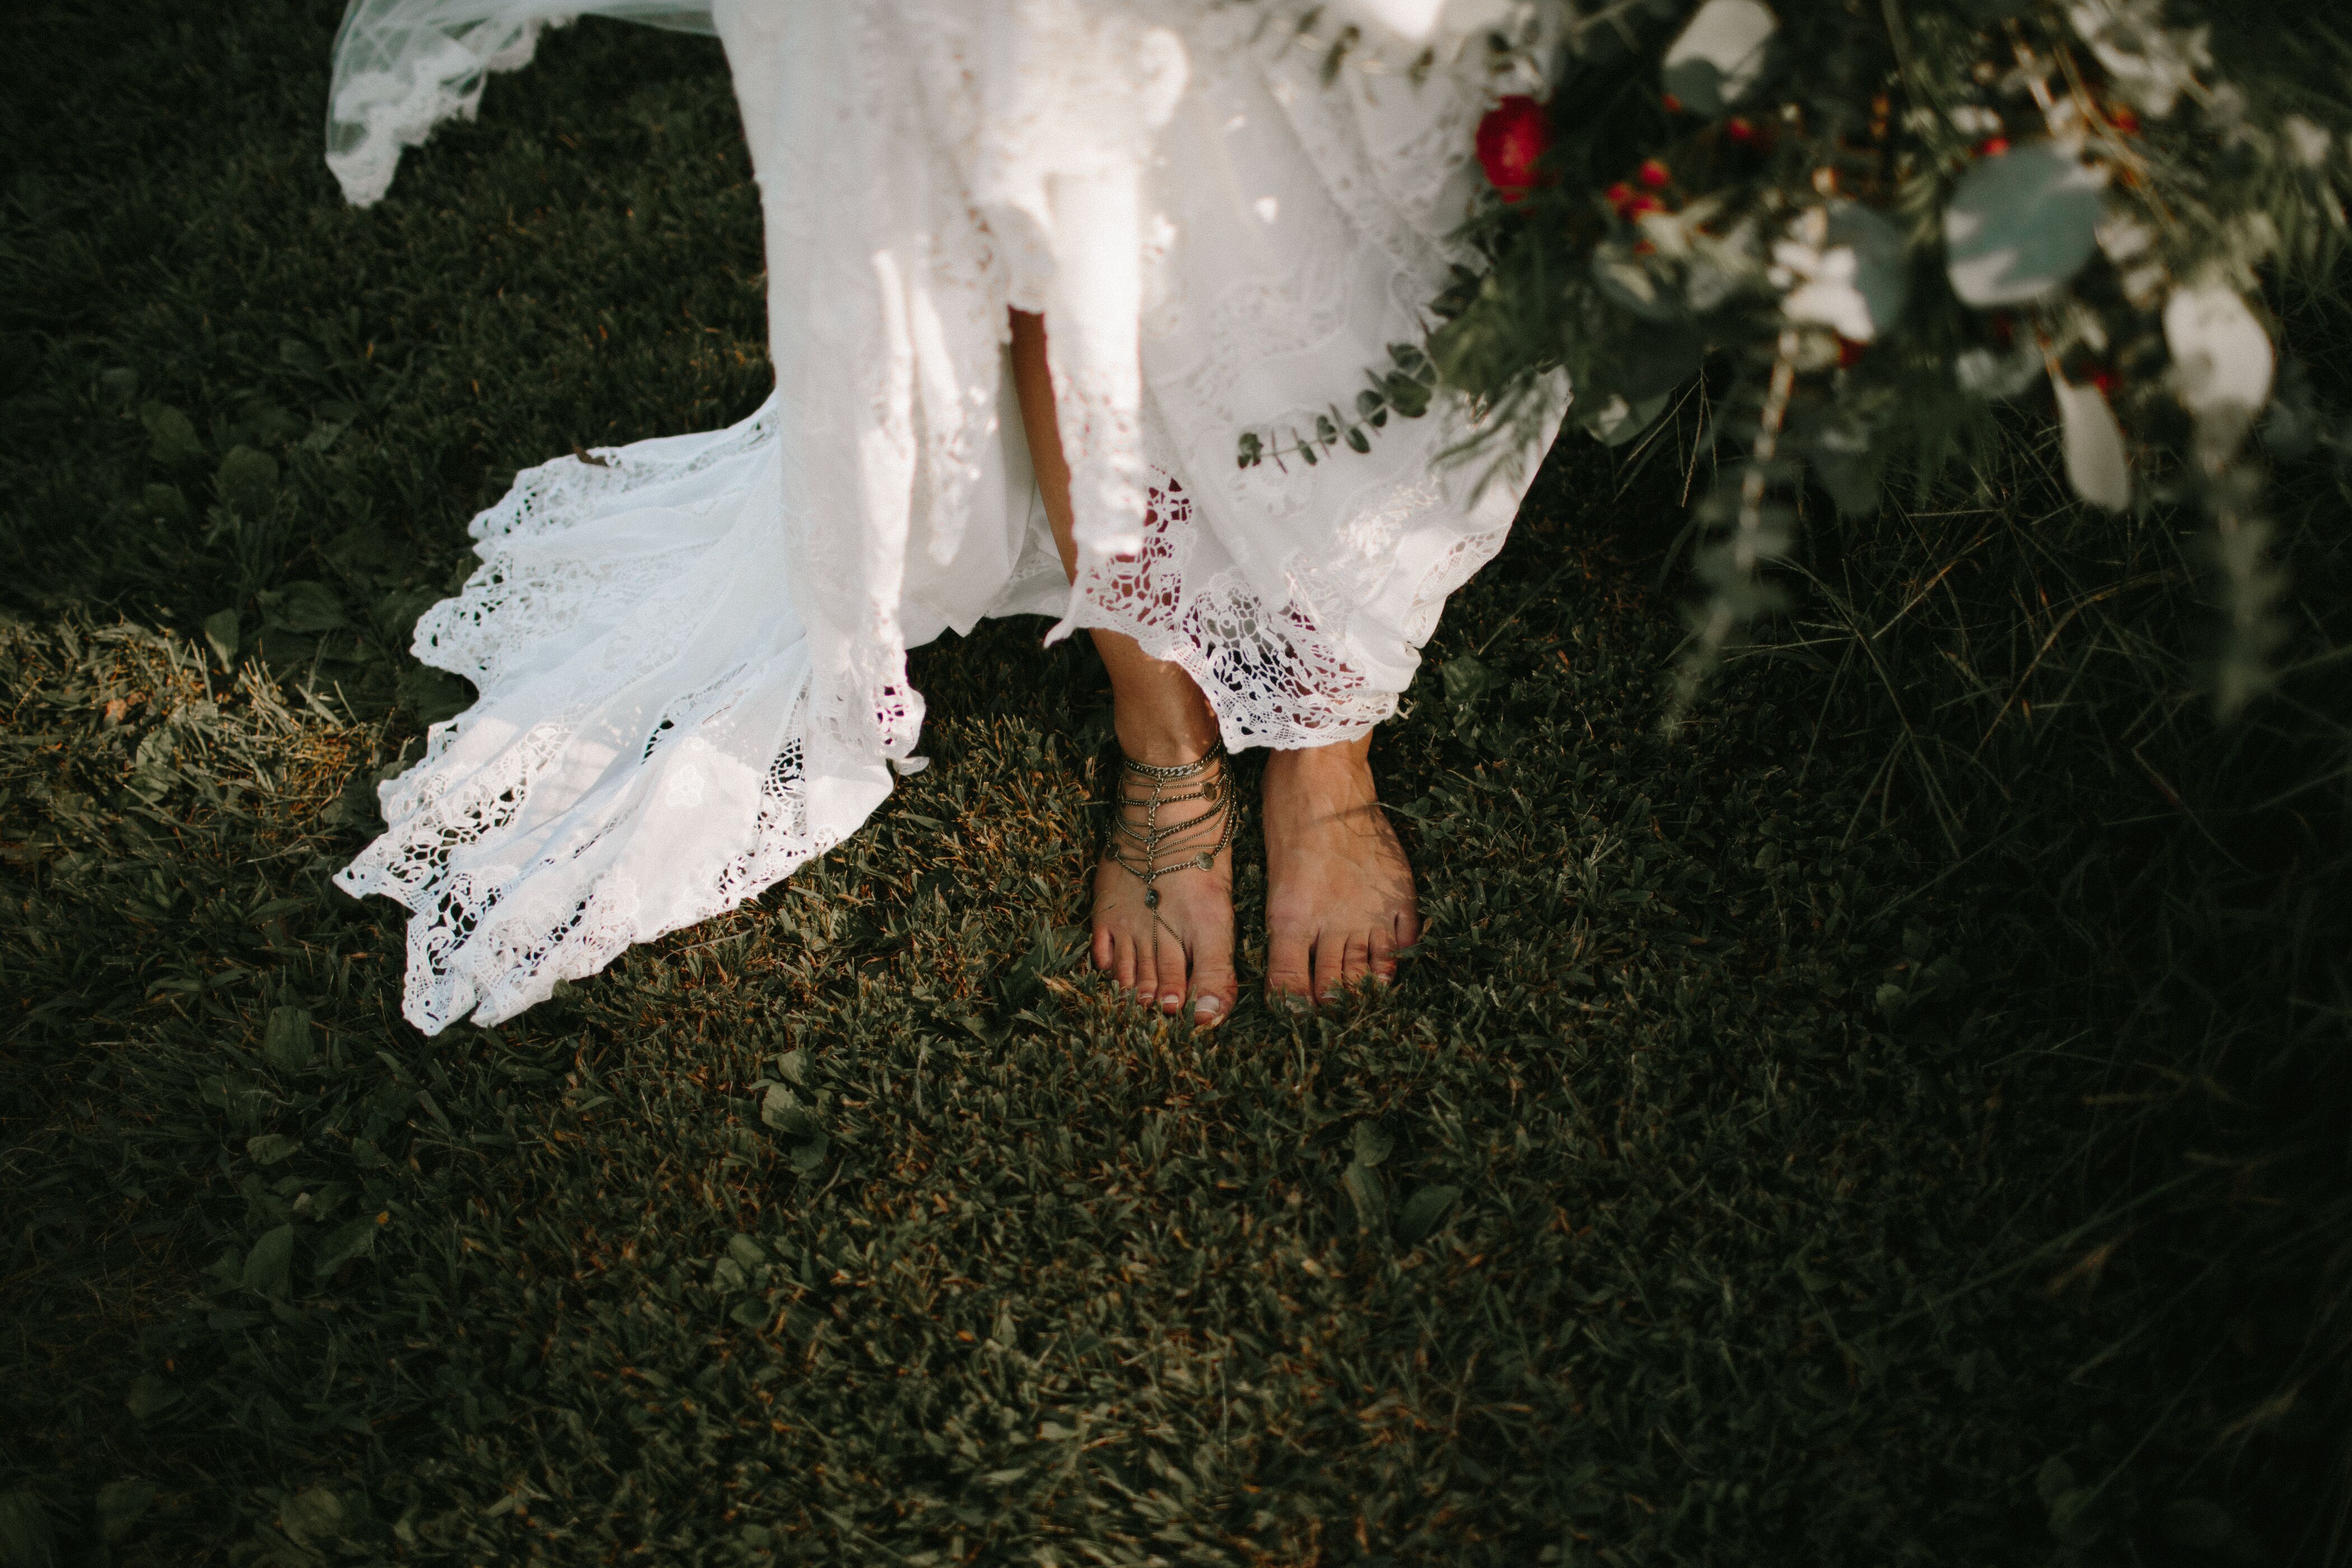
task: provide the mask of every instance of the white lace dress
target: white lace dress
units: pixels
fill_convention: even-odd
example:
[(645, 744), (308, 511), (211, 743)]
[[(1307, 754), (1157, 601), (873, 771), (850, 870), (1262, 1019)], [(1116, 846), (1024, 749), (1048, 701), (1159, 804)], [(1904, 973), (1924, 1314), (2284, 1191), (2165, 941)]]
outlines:
[[(775, 394), (742, 425), (547, 462), (472, 523), (481, 568), (417, 625), (415, 656), (476, 683), (476, 705), (432, 731), (422, 761), (380, 791), (387, 829), (338, 879), (410, 909), (405, 1014), (423, 1029), (504, 1019), (638, 943), (731, 908), (856, 830), (916, 749), (924, 706), (907, 680), (907, 649), (983, 616), (1025, 612), (1124, 632), (1191, 672), (1215, 708), (1228, 746), (1305, 746), (1359, 735), (1391, 712), (1448, 595), (1500, 547), (1520, 489), (1433, 460), (1464, 428), (1458, 408), (1387, 425), (1366, 455), (1241, 468), (1234, 454), (1242, 430), (1298, 425), (1350, 396), (1391, 342), (1417, 340), (1477, 180), (1470, 143), (1485, 95), (1426, 16), (1393, 32), (1368, 10), (1356, 65), (1325, 85), (1320, 57), (1263, 5), (1183, 0), (718, 0), (706, 24), (724, 40), (763, 199)], [(529, 0), (355, 0), (339, 42), (329, 162), (355, 203), (383, 195), (401, 149), (478, 100), (484, 71), (523, 64), (547, 16)], [(1082, 564), (1067, 584), (1037, 500), (1006, 370), (1007, 312), (1045, 314)], [(677, 18), (662, 0), (592, 0), (587, 8)], [(1440, 67), (1416, 83), (1405, 67), (1432, 46)]]

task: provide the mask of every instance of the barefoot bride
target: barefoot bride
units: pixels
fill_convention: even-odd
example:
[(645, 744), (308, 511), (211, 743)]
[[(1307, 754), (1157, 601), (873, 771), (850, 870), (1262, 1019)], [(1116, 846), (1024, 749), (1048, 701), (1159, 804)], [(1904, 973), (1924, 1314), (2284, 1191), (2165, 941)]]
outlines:
[(411, 910), (404, 1013), (422, 1029), (505, 1019), (638, 943), (736, 906), (854, 833), (915, 759), (925, 709), (907, 678), (908, 648), (992, 615), (1037, 613), (1090, 637), (1110, 677), (1121, 767), (1094, 887), (1093, 962), (1147, 1005), (1211, 1026), (1235, 1008), (1231, 753), (1262, 745), (1270, 994), (1308, 1001), (1391, 972), (1418, 932), (1412, 872), (1378, 803), (1368, 755), (1450, 593), (1499, 549), (1518, 497), (1435, 460), (1466, 428), (1459, 408), (1387, 426), (1367, 454), (1316, 464), (1234, 463), (1239, 431), (1311, 423), (1395, 342), (1418, 341), (1475, 189), (1472, 132), (1486, 103), (1434, 0), (1360, 0), (1363, 68), (1329, 82), (1269, 5), (1167, 0), (353, 0), (337, 43), (328, 160), (352, 202), (382, 198), (402, 150), (478, 102), (486, 72), (521, 65), (551, 16), (590, 10), (713, 30), (724, 44), (763, 203), (773, 395), (741, 425), (546, 462), (473, 522), (480, 569), (416, 626), (415, 655), (475, 682), (475, 706), (432, 731), (422, 760), (380, 792), (387, 829), (338, 879)]

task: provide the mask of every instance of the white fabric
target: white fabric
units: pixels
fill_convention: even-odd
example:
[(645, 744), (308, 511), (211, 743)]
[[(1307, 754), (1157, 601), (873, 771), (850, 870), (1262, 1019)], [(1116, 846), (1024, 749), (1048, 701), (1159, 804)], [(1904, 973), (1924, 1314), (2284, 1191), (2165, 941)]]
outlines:
[[(547, 463), (475, 523), (481, 570), (418, 625), (416, 656), (476, 681), (477, 705), (431, 733), (425, 760), (382, 791), (388, 830), (339, 879), (410, 907), (408, 1016), (429, 1033), (467, 1014), (495, 1023), (639, 942), (734, 905), (855, 830), (891, 787), (886, 761), (910, 756), (924, 711), (905, 674), (907, 648), (985, 616), (1031, 611), (1125, 632), (1194, 675), (1232, 745), (1303, 746), (1357, 736), (1392, 711), (1447, 595), (1499, 548), (1520, 491), (1433, 461), (1466, 427), (1454, 405), (1381, 431), (1370, 455), (1238, 468), (1235, 438), (1347, 403), (1390, 342), (1418, 340), (1471, 193), (1479, 85), (1442, 69), (1416, 87), (1400, 68), (1318, 80), (1320, 52), (1218, 0), (717, 0), (711, 20), (725, 44), (764, 202), (775, 395), (741, 426)], [(1044, 312), (1081, 552), (1078, 582), (1066, 584), (1038, 502), (1004, 369), (1008, 309)], [(354, 201), (373, 199), (415, 127), (415, 81), (454, 81), (449, 113), (470, 110), (488, 55), (472, 48), (398, 84), (338, 67), (337, 114), (401, 103), (336, 165)], [(439, 15), (459, 0), (354, 0), (385, 58), (432, 59), (398, 31), (397, 6)], [(511, 0), (480, 42), (512, 53), (542, 18)]]

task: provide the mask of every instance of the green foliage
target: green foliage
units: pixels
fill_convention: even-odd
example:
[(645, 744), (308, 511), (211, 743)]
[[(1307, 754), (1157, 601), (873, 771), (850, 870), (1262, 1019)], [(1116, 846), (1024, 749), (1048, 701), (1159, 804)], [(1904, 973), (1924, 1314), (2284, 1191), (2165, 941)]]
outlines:
[[(2281, 583), (2245, 438), (2270, 395), (2274, 361), (2265, 325), (2243, 300), (2261, 277), (2323, 277), (2342, 251), (2352, 160), (2342, 46), (2297, 11), (2147, 0), (1852, 3), (1825, 0), (1526, 0), (1494, 40), (1497, 70), (1545, 78), (1552, 142), (1529, 188), (1487, 197), (1461, 232), (1483, 257), (1432, 302), (1432, 379), (1489, 411), (1465, 459), (1514, 462), (1544, 436), (1572, 387), (1571, 420), (1613, 446), (1637, 440), (1709, 361), (1706, 477), (1686, 542), (1699, 587), (1671, 724), (1737, 637), (1790, 603), (1780, 585), (1808, 490), (1833, 503), (1836, 527), (1868, 533), (1889, 479), (1932, 486), (1957, 457), (1980, 464), (2007, 431), (2060, 423), (2071, 488), (2109, 512), (2190, 503), (2214, 523), (2205, 568), (2220, 614), (2205, 684), (2226, 719), (2266, 689)], [(1305, 445), (1332, 451), (1340, 432), (1327, 416)]]

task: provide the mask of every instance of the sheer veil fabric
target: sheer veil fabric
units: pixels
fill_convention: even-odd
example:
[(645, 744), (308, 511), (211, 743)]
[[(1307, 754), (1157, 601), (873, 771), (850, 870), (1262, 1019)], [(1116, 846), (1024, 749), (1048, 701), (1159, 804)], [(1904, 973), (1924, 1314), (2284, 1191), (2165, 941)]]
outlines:
[[(985, 616), (1024, 612), (1123, 632), (1190, 671), (1214, 706), (1228, 746), (1303, 746), (1358, 736), (1392, 711), (1448, 594), (1499, 549), (1521, 490), (1434, 460), (1467, 426), (1458, 406), (1387, 426), (1366, 456), (1240, 469), (1233, 456), (1242, 429), (1312, 423), (1396, 342), (1418, 339), (1473, 186), (1470, 148), (1483, 88), (1443, 68), (1415, 84), (1402, 65), (1447, 37), (1429, 0), (1388, 0), (1363, 14), (1373, 66), (1321, 84), (1318, 59), (1255, 5), (1207, 0), (572, 0), (564, 7), (712, 30), (723, 40), (763, 202), (774, 395), (741, 425), (544, 463), (472, 523), (479, 570), (416, 626), (415, 656), (476, 683), (476, 705), (430, 731), (422, 761), (380, 790), (388, 830), (339, 876), (347, 891), (387, 894), (411, 910), (404, 1012), (422, 1029), (503, 1020), (640, 942), (733, 907), (856, 830), (912, 760), (924, 710), (906, 675), (907, 649)], [(402, 149), (478, 105), (487, 73), (522, 65), (556, 13), (532, 0), (354, 0), (337, 44), (328, 162), (354, 203), (383, 195)], [(1081, 552), (1076, 583), (1066, 581), (1035, 490), (1005, 367), (1008, 310), (1045, 314)]]

